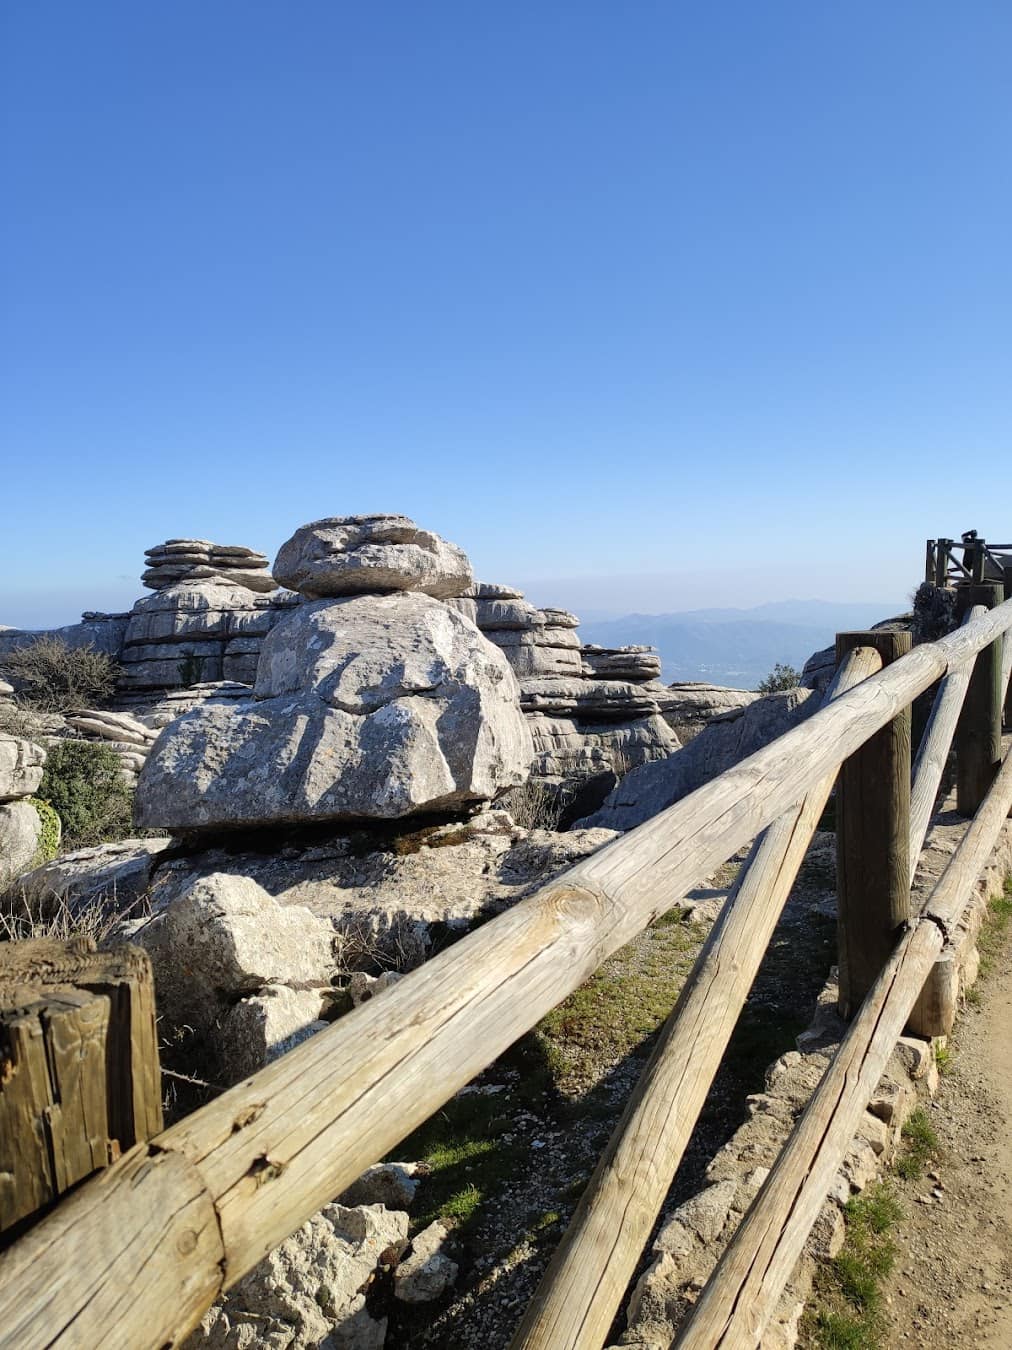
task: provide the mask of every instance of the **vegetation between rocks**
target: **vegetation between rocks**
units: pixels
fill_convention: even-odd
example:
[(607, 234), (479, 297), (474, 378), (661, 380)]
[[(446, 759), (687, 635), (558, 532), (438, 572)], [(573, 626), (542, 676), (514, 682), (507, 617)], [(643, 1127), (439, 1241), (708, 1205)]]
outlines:
[(118, 757), (111, 748), (81, 740), (67, 739), (50, 743), (43, 776), (37, 796), (57, 813), (63, 828), (63, 847), (66, 851), (127, 837), (132, 834), (132, 792), (123, 780)]
[(897, 1247), (889, 1232), (902, 1217), (903, 1211), (888, 1181), (876, 1183), (849, 1201), (844, 1210), (847, 1229), (843, 1247), (832, 1261), (821, 1266), (816, 1277), (816, 1292), (806, 1315), (803, 1336), (807, 1343), (822, 1350), (876, 1350), (882, 1343), (882, 1284), (896, 1263)]
[(72, 648), (56, 636), (46, 636), (4, 657), (4, 666), (18, 691), (18, 701), (36, 711), (72, 714), (90, 707), (104, 707), (115, 693), (119, 667), (110, 656), (91, 647)]

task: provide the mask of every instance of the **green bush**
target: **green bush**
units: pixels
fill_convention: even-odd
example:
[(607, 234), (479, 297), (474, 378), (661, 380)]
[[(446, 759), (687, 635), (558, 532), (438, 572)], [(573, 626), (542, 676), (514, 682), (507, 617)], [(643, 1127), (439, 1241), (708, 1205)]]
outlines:
[(64, 847), (69, 850), (125, 837), (132, 832), (132, 792), (123, 780), (117, 755), (108, 747), (81, 740), (66, 739), (50, 745), (38, 796), (54, 808), (62, 822)]
[(115, 693), (119, 667), (110, 656), (91, 647), (71, 648), (61, 638), (46, 636), (4, 657), (4, 667), (18, 691), (19, 700), (34, 709), (50, 712), (75, 713), (87, 708), (104, 706)]
[(784, 664), (777, 662), (773, 671), (758, 684), (755, 691), (760, 694), (767, 694), (789, 690), (799, 687), (801, 680), (801, 673), (789, 664)]
[(56, 857), (59, 851), (62, 834), (62, 823), (59, 814), (49, 802), (32, 796), (29, 800), (34, 807), (40, 819), (42, 827), (35, 856), (32, 862), (32, 868), (41, 866)]

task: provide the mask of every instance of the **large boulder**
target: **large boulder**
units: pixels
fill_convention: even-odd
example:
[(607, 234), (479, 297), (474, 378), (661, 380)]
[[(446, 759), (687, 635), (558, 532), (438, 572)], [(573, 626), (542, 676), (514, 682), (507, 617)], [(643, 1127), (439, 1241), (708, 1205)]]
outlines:
[(459, 596), (473, 585), (471, 566), (463, 551), (404, 516), (379, 514), (327, 518), (301, 527), (280, 549), (274, 565), (274, 576), (281, 584), (312, 598), (344, 596), (393, 591), (414, 591), (440, 598)]
[(629, 830), (649, 819), (805, 720), (822, 702), (810, 689), (797, 688), (761, 698), (742, 709), (739, 716), (714, 722), (683, 748), (665, 759), (647, 763), (629, 773), (612, 792), (598, 811), (578, 822), (582, 827)]
[[(275, 985), (296, 991), (315, 991), (328, 989), (335, 969), (333, 926), (300, 905), (281, 905), (250, 877), (215, 873), (188, 880), (159, 912), (136, 928), (132, 939), (147, 949), (154, 970), (159, 1011), (171, 1027), (187, 1026), (198, 1033), (214, 1027), (240, 1001)], [(307, 1023), (319, 1015), (320, 998), (299, 1005)], [(288, 1021), (283, 1035), (291, 1035), (296, 1028)]]
[(0, 802), (14, 801), (33, 794), (38, 788), (43, 776), (46, 754), (45, 749), (32, 741), (19, 737), (0, 735)]
[(453, 810), (488, 799), (525, 779), (533, 755), (530, 734), (519, 708), (517, 683), (503, 656), (466, 618), (424, 594), (390, 594), (306, 603), (293, 610), (264, 640), (253, 700), (228, 706), (203, 706), (163, 729), (140, 775), (136, 803), (137, 823), (176, 831), (360, 819), (394, 819), (420, 813)]
[(126, 915), (136, 913), (148, 892), (154, 870), (161, 854), (172, 842), (167, 838), (121, 840), (66, 853), (20, 877), (19, 888), (32, 915), (44, 919), (55, 912), (65, 910), (71, 914), (100, 909), (111, 915)]
[(42, 821), (32, 802), (27, 800), (21, 800), (0, 805), (0, 891), (5, 890), (31, 866), (39, 849), (43, 826)]

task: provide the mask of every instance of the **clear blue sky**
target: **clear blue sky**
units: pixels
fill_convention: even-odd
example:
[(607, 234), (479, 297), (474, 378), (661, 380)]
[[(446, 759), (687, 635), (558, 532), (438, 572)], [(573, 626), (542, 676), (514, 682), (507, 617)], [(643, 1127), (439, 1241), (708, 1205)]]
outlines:
[(0, 623), (72, 621), (81, 607), (121, 607), (137, 596), (144, 546), (185, 534), (274, 549), (299, 524), (322, 515), (375, 510), (404, 511), (467, 548), (483, 578), (531, 582), (536, 598), (597, 608), (680, 609), (799, 596), (892, 601), (918, 581), (925, 536), (970, 528), (1012, 537), (1008, 490), (1012, 401), (1012, 7), (1005, 0), (827, 3), (740, 0), (708, 5), (607, 0), (353, 4), (330, 0), (7, 0), (0, 10), (3, 125)]

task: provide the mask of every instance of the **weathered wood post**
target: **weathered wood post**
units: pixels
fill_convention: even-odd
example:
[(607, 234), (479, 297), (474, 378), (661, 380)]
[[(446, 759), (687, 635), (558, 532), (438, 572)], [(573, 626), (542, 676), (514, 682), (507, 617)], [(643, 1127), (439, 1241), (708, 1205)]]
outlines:
[[(1000, 639), (981, 651), (977, 657), (954, 740), (957, 764), (957, 811), (963, 816), (972, 817), (983, 801), (997, 773), (1001, 757), (1002, 693), (1001, 689), (1002, 643)], [(1004, 600), (1004, 588), (1001, 583), (986, 582), (959, 587), (956, 615), (961, 621), (964, 614), (976, 604), (992, 609)]]
[[(837, 824), (839, 1003), (841, 1015), (848, 1018), (857, 1010), (893, 950), (899, 930), (910, 917), (909, 851), (911, 784), (911, 714), (909, 705), (843, 763), (838, 781), (836, 814)], [(879, 652), (884, 667), (911, 651), (912, 641), (910, 632), (873, 631), (838, 633), (835, 646), (838, 664), (854, 648), (868, 646)]]
[(156, 1038), (152, 972), (146, 952), (127, 945), (100, 953), (89, 938), (66, 941), (43, 939), (0, 943), (0, 1236), (23, 1226), (71, 1187), (162, 1129), (161, 1090)]

